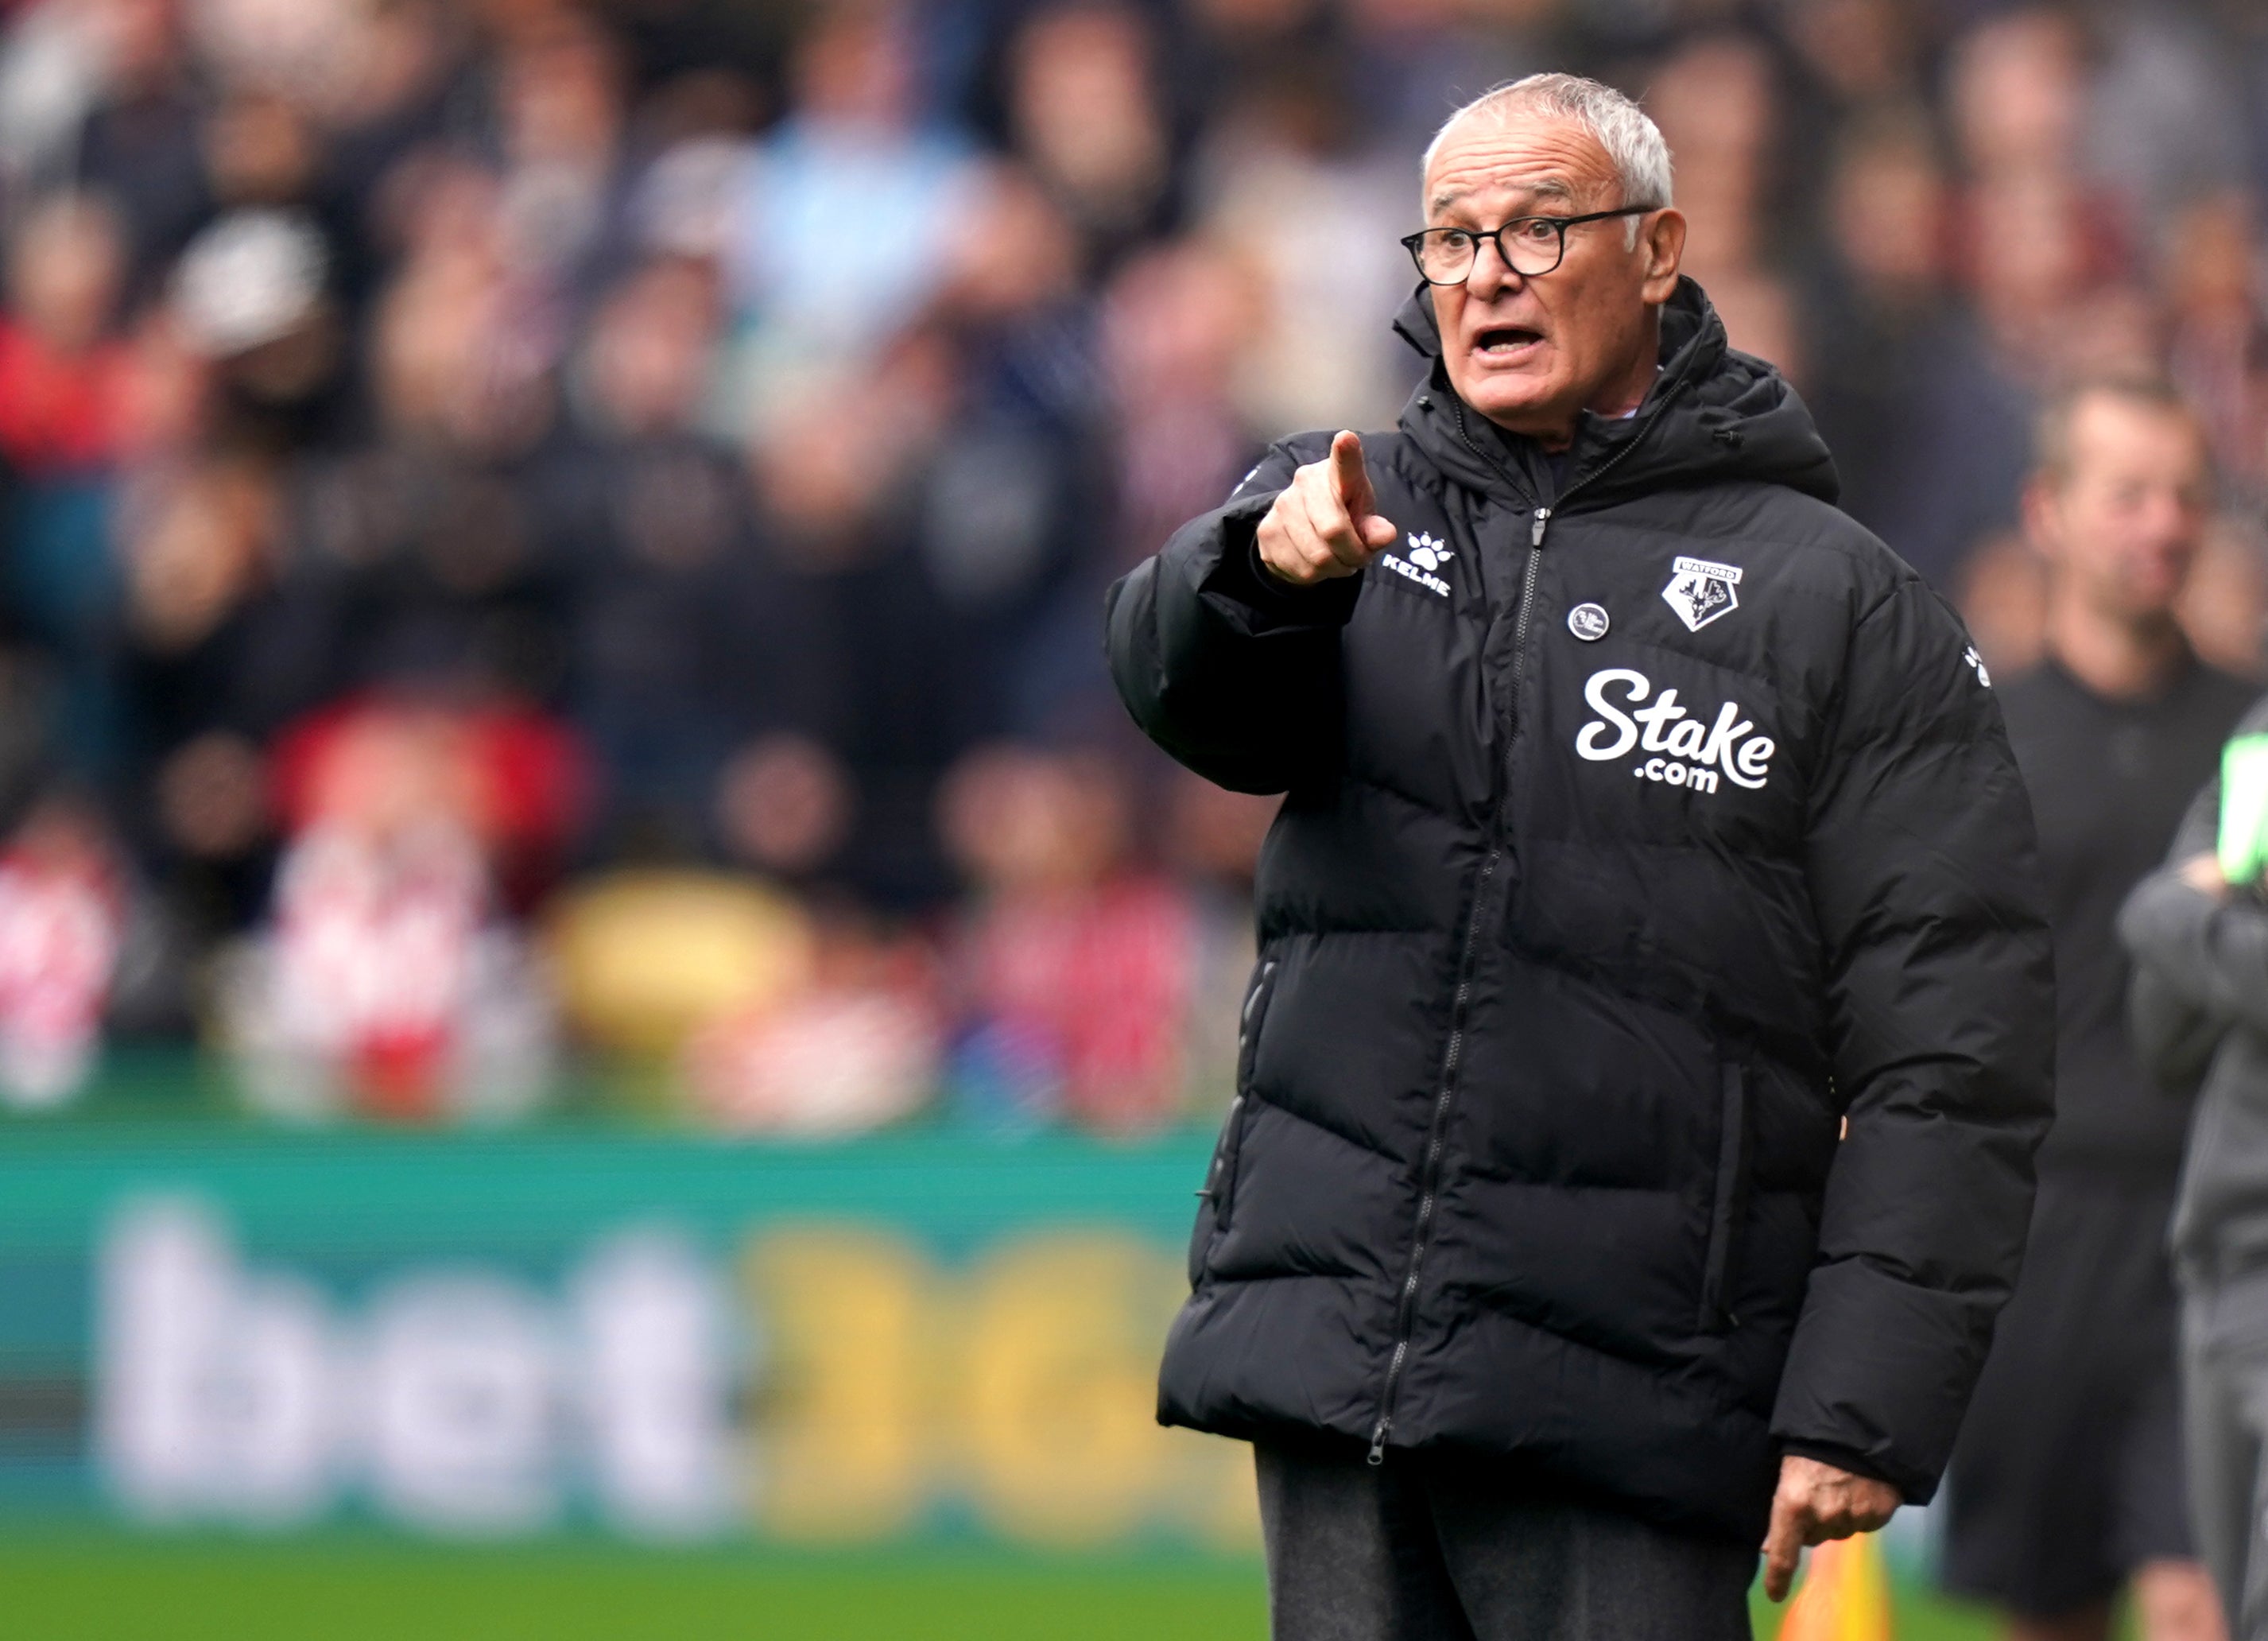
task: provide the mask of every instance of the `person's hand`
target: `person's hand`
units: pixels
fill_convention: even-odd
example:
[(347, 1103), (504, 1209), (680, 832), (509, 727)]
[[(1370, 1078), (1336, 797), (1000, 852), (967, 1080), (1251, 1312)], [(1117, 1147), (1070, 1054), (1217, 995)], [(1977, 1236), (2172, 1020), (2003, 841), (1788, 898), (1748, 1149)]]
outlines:
[(1881, 1528), (1888, 1522), (1901, 1501), (1897, 1490), (1886, 1483), (1847, 1472), (1819, 1461), (1793, 1454), (1784, 1457), (1778, 1483), (1772, 1504), (1769, 1530), (1763, 1547), (1766, 1594), (1776, 1603), (1788, 1595), (1802, 1548)]
[(2178, 875), (2183, 882), (2202, 893), (2217, 899), (2225, 894), (2228, 887), (2215, 853), (2206, 852), (2193, 857), (2178, 867)]
[(1351, 431), (1340, 431), (1324, 460), (1299, 467), (1258, 527), (1256, 541), (1262, 563), (1279, 580), (1302, 586), (1357, 573), (1398, 537), (1395, 525), (1376, 514), (1374, 493), (1366, 472), (1359, 437)]

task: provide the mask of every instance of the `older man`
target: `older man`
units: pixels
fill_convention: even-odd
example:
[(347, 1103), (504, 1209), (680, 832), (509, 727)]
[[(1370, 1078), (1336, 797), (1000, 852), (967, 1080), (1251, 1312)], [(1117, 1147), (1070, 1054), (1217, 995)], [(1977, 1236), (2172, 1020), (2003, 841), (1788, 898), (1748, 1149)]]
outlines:
[(1552, 74), (1501, 87), (1452, 117), (1425, 158), (1418, 290), (1398, 327), (1432, 366), (1390, 435), (1305, 434), (1278, 444), (1232, 497), (1112, 589), (1107, 627), (1116, 681), (1140, 725), (1181, 762), (1229, 787), (1289, 794), (1265, 849), (1238, 1094), (1210, 1173), (1161, 1377), (1163, 1419), (1255, 1440), (1278, 1637), (1717, 1637), (1747, 1634), (1745, 1595), (1764, 1538), (1770, 1591), (1784, 1593), (1800, 1544), (1874, 1527), (1933, 1491), (2020, 1260), (2050, 1093), (2054, 1010), (2029, 813), (1986, 676), (1958, 622), (1904, 564), (1833, 506), (1833, 467), (1797, 397), (1767, 364), (1732, 351), (1704, 295), (1677, 273), (1684, 232), (1660, 133), (1631, 101), (1597, 83)]

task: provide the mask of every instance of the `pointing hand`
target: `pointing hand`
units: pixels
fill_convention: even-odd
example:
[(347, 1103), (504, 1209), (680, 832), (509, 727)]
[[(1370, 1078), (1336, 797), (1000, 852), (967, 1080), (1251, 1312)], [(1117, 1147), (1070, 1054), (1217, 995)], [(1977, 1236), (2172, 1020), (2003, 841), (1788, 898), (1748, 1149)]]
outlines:
[(1379, 515), (1359, 435), (1348, 430), (1336, 434), (1326, 459), (1299, 467), (1257, 528), (1257, 544), (1262, 563), (1278, 579), (1302, 586), (1356, 573), (1398, 538), (1395, 525)]

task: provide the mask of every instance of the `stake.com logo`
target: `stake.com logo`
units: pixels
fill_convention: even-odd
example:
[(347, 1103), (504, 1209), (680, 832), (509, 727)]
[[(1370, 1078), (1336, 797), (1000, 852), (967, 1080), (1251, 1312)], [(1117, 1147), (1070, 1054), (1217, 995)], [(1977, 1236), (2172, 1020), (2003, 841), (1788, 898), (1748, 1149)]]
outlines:
[(1575, 750), (1587, 761), (1604, 762), (1620, 758), (1637, 747), (1656, 754), (1632, 767), (1638, 777), (1712, 793), (1718, 790), (1719, 774), (1742, 788), (1763, 789), (1777, 744), (1769, 737), (1751, 735), (1754, 725), (1741, 718), (1737, 703), (1723, 703), (1712, 724), (1690, 715), (1678, 703), (1676, 688), (1665, 688), (1652, 705), (1627, 712), (1609, 701), (1608, 692), (1619, 685), (1631, 704), (1646, 701), (1653, 688), (1646, 675), (1628, 668), (1606, 668), (1593, 674), (1585, 685), (1584, 698), (1599, 717), (1585, 725), (1576, 736)]

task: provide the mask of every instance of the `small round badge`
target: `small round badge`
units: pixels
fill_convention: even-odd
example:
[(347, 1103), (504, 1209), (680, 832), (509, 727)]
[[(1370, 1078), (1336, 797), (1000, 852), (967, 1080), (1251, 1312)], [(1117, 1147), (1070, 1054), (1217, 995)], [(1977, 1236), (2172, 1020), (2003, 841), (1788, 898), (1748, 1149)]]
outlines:
[(1578, 639), (1587, 643), (1595, 641), (1604, 637), (1609, 629), (1609, 619), (1606, 610), (1594, 601), (1576, 605), (1569, 613), (1567, 623), (1570, 631)]

